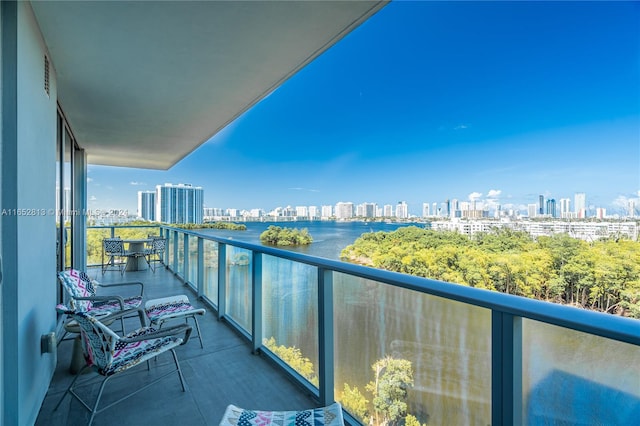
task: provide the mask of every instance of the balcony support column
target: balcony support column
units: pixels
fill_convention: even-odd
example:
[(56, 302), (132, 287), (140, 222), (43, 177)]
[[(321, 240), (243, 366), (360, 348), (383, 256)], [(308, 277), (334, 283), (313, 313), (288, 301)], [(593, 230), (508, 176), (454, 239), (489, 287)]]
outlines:
[(333, 271), (322, 268), (318, 268), (318, 324), (319, 328), (318, 332), (319, 340), (319, 397), (321, 405), (328, 405), (334, 402), (334, 338), (333, 293)]
[(252, 353), (256, 354), (262, 345), (262, 280), (262, 265), (263, 257), (262, 253), (252, 251), (252, 332)]
[(521, 318), (510, 314), (493, 310), (492, 317), (492, 424), (507, 425), (521, 424), (522, 416), (522, 369)]
[(170, 266), (173, 272), (173, 273), (177, 275), (178, 255), (178, 246), (179, 240), (177, 231), (171, 231), (171, 236), (173, 240), (173, 261), (171, 265)]

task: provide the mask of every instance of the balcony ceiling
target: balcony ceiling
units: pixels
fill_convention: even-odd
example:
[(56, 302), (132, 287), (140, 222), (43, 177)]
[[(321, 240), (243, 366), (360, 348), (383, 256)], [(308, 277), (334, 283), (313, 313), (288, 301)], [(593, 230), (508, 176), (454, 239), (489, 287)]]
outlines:
[(69, 1), (33, 1), (32, 6), (47, 45), (57, 77), (58, 100), (80, 145), (87, 150), (89, 163), (107, 165), (159, 169), (166, 169), (174, 165), (384, 6), (386, 1), (237, 1), (175, 1)]

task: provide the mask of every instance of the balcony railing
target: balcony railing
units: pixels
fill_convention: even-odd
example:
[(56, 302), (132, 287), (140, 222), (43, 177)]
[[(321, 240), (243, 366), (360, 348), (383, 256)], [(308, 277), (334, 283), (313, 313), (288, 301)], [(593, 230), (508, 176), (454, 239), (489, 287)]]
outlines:
[[(377, 377), (371, 365), (386, 357), (411, 361), (414, 383), (407, 388), (408, 412), (427, 424), (592, 424), (631, 424), (640, 414), (640, 369), (636, 366), (640, 355), (640, 321), (488, 291), (350, 264), (170, 227), (161, 226), (161, 233), (168, 238), (165, 264), (216, 310), (217, 314), (248, 339), (254, 350), (263, 351), (325, 404), (337, 399), (360, 422), (365, 414), (352, 407), (360, 394), (370, 401)], [(379, 421), (383, 413), (371, 410), (366, 414)]]

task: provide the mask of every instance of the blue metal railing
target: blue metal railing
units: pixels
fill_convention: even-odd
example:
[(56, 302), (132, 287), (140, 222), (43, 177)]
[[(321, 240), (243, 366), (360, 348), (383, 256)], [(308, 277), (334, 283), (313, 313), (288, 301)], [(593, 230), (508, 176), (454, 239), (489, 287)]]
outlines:
[[(334, 334), (336, 313), (334, 307), (336, 277), (367, 280), (388, 288), (402, 289), (485, 309), (490, 313), (490, 364), (490, 422), (495, 425), (521, 424), (527, 403), (523, 398), (523, 357), (527, 357), (522, 348), (523, 323), (538, 322), (619, 342), (629, 344), (633, 354), (640, 354), (640, 321), (520, 297), (356, 265), (230, 239), (201, 234), (197, 232), (161, 226), (161, 232), (169, 241), (165, 259), (167, 267), (193, 288), (216, 309), (219, 317), (225, 319), (249, 339), (254, 350), (261, 350), (272, 357), (319, 398), (321, 403), (328, 404), (335, 400), (336, 343)], [(263, 291), (264, 285), (263, 266), (267, 260), (271, 262), (273, 258), (311, 266), (317, 270), (317, 280), (314, 284), (317, 290), (316, 306), (318, 323), (317, 335), (318, 345), (318, 384), (317, 388), (275, 357), (263, 344)], [(230, 265), (229, 254), (238, 249), (247, 250), (251, 255), (246, 261), (250, 271), (248, 275), (251, 306), (249, 324), (242, 324), (242, 320), (229, 313), (227, 308), (229, 278), (227, 270)], [(217, 304), (205, 288), (205, 269), (217, 262)], [(205, 256), (211, 255), (203, 249), (209, 241), (217, 245), (217, 256), (205, 261)], [(640, 381), (638, 386), (631, 398), (640, 398)], [(614, 362), (606, 358), (598, 361), (603, 363)], [(632, 373), (638, 375), (637, 368)], [(285, 327), (293, 324), (280, 324)], [(189, 265), (195, 261), (197, 265)]]

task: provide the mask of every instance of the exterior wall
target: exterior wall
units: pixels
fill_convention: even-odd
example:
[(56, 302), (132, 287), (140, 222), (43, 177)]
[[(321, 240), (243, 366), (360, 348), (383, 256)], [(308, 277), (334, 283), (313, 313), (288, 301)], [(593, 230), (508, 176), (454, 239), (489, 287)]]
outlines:
[[(44, 57), (46, 49), (29, 3), (25, 2), (4, 2), (12, 5), (3, 4), (3, 25), (16, 25), (12, 37), (17, 47), (15, 55), (2, 49), (3, 72), (15, 73), (14, 84), (3, 76), (2, 207), (6, 213), (2, 218), (3, 296), (2, 302), (3, 340), (3, 410), (1, 424), (28, 425), (34, 423), (54, 370), (56, 361), (55, 354), (40, 354), (40, 336), (56, 329), (55, 232), (55, 217), (52, 213), (55, 207), (56, 87), (53, 63), (50, 68), (50, 97), (44, 91)], [(5, 93), (7, 86), (14, 93)], [(14, 112), (8, 113), (10, 103)]]

